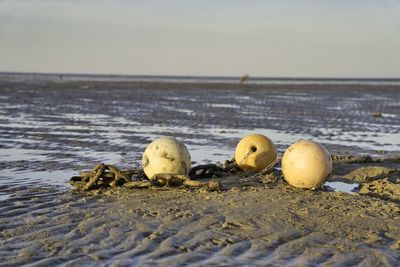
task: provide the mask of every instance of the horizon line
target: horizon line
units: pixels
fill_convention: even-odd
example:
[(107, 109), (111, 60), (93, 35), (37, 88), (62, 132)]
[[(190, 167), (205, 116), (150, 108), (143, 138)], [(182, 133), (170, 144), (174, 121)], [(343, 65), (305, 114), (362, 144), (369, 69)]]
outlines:
[(245, 73), (242, 75), (234, 76), (236, 75), (200, 75), (170, 74), (127, 74), (105, 73), (84, 73), (62, 72), (39, 72), (17, 71), (0, 71), (0, 75), (36, 75), (38, 76), (42, 75), (57, 76), (78, 76), (99, 77), (103, 76), (118, 77), (129, 77), (136, 78), (134, 77), (174, 78), (209, 78), (232, 79), (239, 79), (244, 76), (248, 76), (248, 80), (255, 79), (278, 80), (391, 80), (396, 81), (400, 80), (400, 76), (398, 77), (364, 77), (356, 76), (352, 77), (328, 76), (321, 76), (317, 77), (307, 76), (252, 76), (251, 74)]

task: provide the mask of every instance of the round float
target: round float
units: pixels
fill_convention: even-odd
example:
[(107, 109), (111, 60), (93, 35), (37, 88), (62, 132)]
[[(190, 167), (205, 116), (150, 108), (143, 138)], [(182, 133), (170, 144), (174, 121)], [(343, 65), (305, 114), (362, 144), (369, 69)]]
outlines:
[(243, 170), (253, 170), (258, 172), (261, 171), (274, 162), (277, 158), (277, 154), (276, 149), (272, 141), (267, 137), (263, 135), (259, 134), (251, 134), (241, 139), (236, 148), (234, 157), (237, 165)]
[(149, 178), (153, 177), (153, 175), (162, 173), (175, 174), (188, 175), (191, 165), (191, 158), (188, 150), (185, 145), (176, 139), (171, 137), (163, 137), (155, 140), (148, 145), (144, 152), (142, 160), (142, 167), (147, 177)]
[(319, 143), (309, 140), (303, 140), (291, 145), (285, 152), (282, 158), (282, 172), (285, 180), (292, 186), (300, 188), (316, 188), (320, 187), (325, 183), (326, 179), (332, 171), (333, 167), (331, 157), (327, 149)]

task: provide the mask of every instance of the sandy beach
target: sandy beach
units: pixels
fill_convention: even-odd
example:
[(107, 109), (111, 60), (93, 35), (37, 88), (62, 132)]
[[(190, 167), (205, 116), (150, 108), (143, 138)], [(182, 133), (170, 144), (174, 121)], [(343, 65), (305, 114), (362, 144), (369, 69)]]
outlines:
[[(80, 266), (178, 266), (184, 264), (230, 266), (256, 265), (261, 266), (336, 266), (351, 265), (374, 266), (397, 266), (400, 259), (400, 84), (300, 83), (243, 84), (206, 82), (114, 81), (72, 80), (56, 78), (48, 79), (25, 77), (1, 77), (0, 85), (0, 266)], [(177, 188), (95, 190), (81, 193), (68, 184), (69, 178), (102, 162), (112, 163), (123, 169), (139, 167), (143, 151), (152, 140), (161, 136), (174, 136), (186, 144), (192, 156), (192, 165), (221, 162), (232, 158), (236, 144), (244, 135), (255, 132), (267, 135), (274, 141), (280, 156), (291, 143), (304, 139), (310, 139), (323, 143), (333, 156), (334, 170), (325, 187), (315, 191), (292, 188), (282, 179), (279, 163), (271, 174), (248, 180), (237, 174), (221, 178), (226, 189), (220, 192)]]

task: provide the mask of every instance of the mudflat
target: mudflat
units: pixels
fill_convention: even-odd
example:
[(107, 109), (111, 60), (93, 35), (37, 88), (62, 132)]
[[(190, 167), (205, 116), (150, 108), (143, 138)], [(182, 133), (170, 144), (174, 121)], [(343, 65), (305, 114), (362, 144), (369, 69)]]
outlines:
[[(329, 266), (355, 265), (376, 266), (397, 266), (400, 259), (400, 87), (395, 85), (322, 83), (300, 84), (247, 84), (213, 83), (79, 81), (56, 79), (3, 79), (0, 86), (0, 266), (95, 265), (129, 266), (134, 265), (178, 266), (182, 264), (236, 266), (250, 265)], [(292, 142), (303, 139), (313, 139), (325, 145), (333, 156), (334, 171), (325, 187), (315, 191), (292, 188), (282, 179), (279, 163), (271, 173), (249, 179), (240, 175), (232, 175), (220, 178), (226, 189), (218, 192), (187, 188), (115, 189), (80, 192), (68, 185), (68, 178), (101, 162), (112, 163), (123, 169), (139, 167), (145, 146), (158, 136), (174, 136), (186, 144), (192, 155), (193, 165), (231, 159), (237, 142), (245, 135), (254, 132), (265, 134), (275, 142), (280, 156)]]

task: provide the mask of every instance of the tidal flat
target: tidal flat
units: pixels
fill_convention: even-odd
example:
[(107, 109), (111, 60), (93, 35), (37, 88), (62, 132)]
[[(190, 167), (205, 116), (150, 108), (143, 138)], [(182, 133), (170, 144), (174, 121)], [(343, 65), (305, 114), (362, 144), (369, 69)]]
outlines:
[[(129, 81), (46, 79), (28, 77), (10, 78), (0, 77), (0, 266), (46, 266), (51, 265), (74, 266), (80, 265), (103, 266), (177, 266), (188, 264), (195, 266), (214, 265), (223, 266), (264, 265), (307, 266), (313, 265), (332, 266), (354, 265), (371, 266), (397, 266), (400, 260), (400, 85), (393, 84), (287, 83), (238, 84), (225, 82)], [(259, 133), (269, 136), (275, 144), (280, 156), (291, 143), (304, 139), (311, 139), (323, 144), (333, 156), (334, 170), (323, 189), (303, 190), (291, 187), (282, 179), (279, 165), (269, 174), (249, 179), (234, 174), (220, 179), (226, 189), (219, 192), (182, 188), (116, 189), (80, 192), (68, 185), (69, 178), (102, 162), (114, 164), (123, 169), (140, 167), (143, 150), (154, 139), (161, 136), (174, 136), (187, 145), (192, 157), (192, 165), (221, 162), (232, 158), (235, 146), (242, 137), (250, 133)]]

